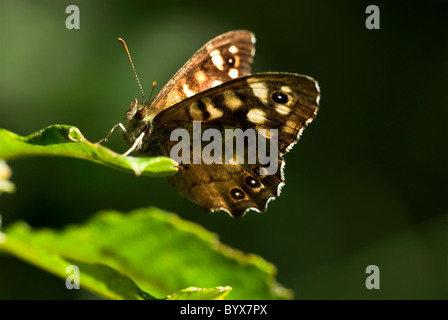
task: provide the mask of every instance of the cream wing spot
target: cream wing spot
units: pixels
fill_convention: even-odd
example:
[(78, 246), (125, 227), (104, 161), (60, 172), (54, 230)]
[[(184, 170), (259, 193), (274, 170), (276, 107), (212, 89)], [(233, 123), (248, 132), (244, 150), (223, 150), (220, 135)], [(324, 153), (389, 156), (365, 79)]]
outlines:
[(238, 52), (238, 48), (234, 45), (233, 44), (230, 48), (229, 46), (229, 52), (233, 53), (234, 54)]
[(224, 69), (224, 61), (219, 51), (220, 50), (214, 49), (210, 54), (212, 62), (219, 70), (223, 71)]
[(263, 110), (256, 108), (252, 108), (247, 114), (247, 119), (251, 122), (255, 124), (263, 124), (266, 120), (266, 114)]
[(265, 83), (257, 82), (253, 83), (249, 83), (249, 85), (251, 88), (255, 96), (259, 99), (265, 104), (268, 104), (269, 92), (269, 90)]
[(190, 115), (192, 119), (197, 120), (199, 121), (203, 119), (203, 113), (200, 109), (197, 103), (195, 102), (190, 106), (189, 111)]
[(202, 101), (205, 105), (208, 112), (210, 116), (207, 120), (212, 120), (218, 118), (219, 118), (225, 113), (220, 109), (216, 108), (214, 104), (210, 98), (209, 97), (205, 97)]
[(288, 115), (291, 111), (291, 110), (288, 106), (281, 104), (277, 104), (275, 108), (275, 109), (279, 114), (284, 115)]
[(237, 78), (239, 75), (238, 69), (234, 68), (231, 68), (228, 73), (229, 77), (233, 79)]
[(207, 79), (206, 75), (204, 71), (200, 70), (201, 71), (197, 71), (195, 75), (196, 80), (200, 83), (202, 83), (206, 81)]
[(189, 97), (190, 97), (196, 94), (195, 92), (190, 90), (187, 84), (184, 84), (183, 86), (183, 90), (186, 96)]
[(282, 86), (281, 88), (281, 92), (282, 91), (286, 93), (291, 93), (292, 91), (292, 89), (288, 86), (284, 85), (286, 86)]
[(233, 111), (238, 109), (243, 106), (243, 103), (241, 99), (232, 91), (228, 91), (223, 94), (224, 102), (225, 106)]
[(218, 80), (214, 80), (211, 85), (211, 87), (214, 87), (219, 85), (223, 83), (222, 81)]

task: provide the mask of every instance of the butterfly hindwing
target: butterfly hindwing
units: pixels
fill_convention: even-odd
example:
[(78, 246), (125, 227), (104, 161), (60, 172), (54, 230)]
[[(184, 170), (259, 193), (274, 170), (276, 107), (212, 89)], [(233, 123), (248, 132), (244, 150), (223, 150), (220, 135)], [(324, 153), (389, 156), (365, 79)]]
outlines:
[[(157, 135), (152, 141), (158, 144), (153, 146), (151, 155), (161, 154), (175, 158), (181, 153), (181, 157), (187, 153), (187, 157), (180, 161), (179, 170), (176, 175), (168, 178), (170, 183), (180, 194), (196, 203), (207, 211), (216, 211), (223, 210), (235, 217), (242, 216), (249, 210), (265, 211), (268, 201), (280, 195), (280, 189), (284, 182), (283, 174), (284, 162), (277, 150), (271, 162), (262, 164), (257, 160), (249, 164), (247, 160), (250, 147), (246, 147), (241, 157), (236, 157), (232, 149), (228, 162), (226, 162), (226, 138), (221, 139), (217, 145), (214, 138), (205, 140), (212, 140), (215, 148), (205, 151), (213, 144), (203, 141), (197, 150), (194, 141), (195, 134), (205, 138), (206, 131), (212, 129), (219, 133), (218, 137), (226, 137), (226, 130), (238, 129), (203, 123), (199, 132), (194, 132), (194, 122), (169, 122), (186, 133), (187, 142), (180, 140), (176, 134), (169, 141), (165, 137), (170, 136), (173, 128), (161, 128), (153, 134)], [(185, 148), (176, 148), (183, 143)], [(275, 167), (270, 172), (267, 167)], [(194, 163), (195, 159), (200, 163)]]
[(195, 164), (183, 165), (175, 176), (169, 178), (170, 184), (182, 195), (190, 199), (207, 211), (217, 211), (221, 210), (225, 211), (234, 217), (239, 217), (244, 215), (248, 210), (265, 211), (269, 200), (279, 196), (281, 187), (284, 183), (282, 168), (284, 163), (283, 159), (278, 159), (279, 170), (273, 175), (262, 175), (259, 165), (216, 164), (204, 165)]

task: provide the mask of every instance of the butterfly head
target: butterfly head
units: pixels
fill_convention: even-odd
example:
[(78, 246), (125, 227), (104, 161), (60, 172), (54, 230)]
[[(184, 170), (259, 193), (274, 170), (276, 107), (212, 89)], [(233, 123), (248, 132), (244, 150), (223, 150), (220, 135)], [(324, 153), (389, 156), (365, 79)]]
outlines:
[(129, 105), (126, 114), (127, 125), (127, 129), (129, 142), (133, 143), (142, 132), (145, 132), (145, 135), (149, 136), (152, 130), (152, 121), (154, 116), (149, 113), (149, 106), (146, 102), (139, 103), (136, 97)]

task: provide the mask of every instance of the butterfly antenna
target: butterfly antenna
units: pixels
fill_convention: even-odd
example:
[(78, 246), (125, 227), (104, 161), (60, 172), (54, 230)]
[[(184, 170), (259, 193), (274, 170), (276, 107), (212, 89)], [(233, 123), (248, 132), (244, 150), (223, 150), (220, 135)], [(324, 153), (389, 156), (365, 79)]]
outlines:
[(157, 86), (157, 82), (155, 80), (152, 85), (152, 90), (151, 90), (149, 99), (147, 104), (149, 105), (152, 101), (152, 96), (154, 92), (155, 87)]
[[(144, 104), (145, 99), (144, 97), (144, 93), (140, 82), (135, 69), (130, 53), (127, 46), (125, 42), (122, 38), (118, 38), (118, 39), (123, 45), (125, 49), (127, 54), (132, 68), (134, 73), (139, 87), (142, 95), (142, 101)], [(153, 85), (153, 89), (154, 91), (154, 87)]]

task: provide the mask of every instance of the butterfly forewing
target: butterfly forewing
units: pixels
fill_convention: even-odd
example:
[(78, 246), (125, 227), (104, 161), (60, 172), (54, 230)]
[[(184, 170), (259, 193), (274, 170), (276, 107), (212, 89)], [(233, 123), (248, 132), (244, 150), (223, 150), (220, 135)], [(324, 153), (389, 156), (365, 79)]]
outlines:
[(189, 97), (223, 83), (236, 78), (251, 74), (251, 65), (253, 61), (255, 40), (253, 33), (243, 30), (238, 30), (225, 33), (211, 40), (200, 49), (193, 56), (171, 79), (161, 90), (151, 103), (149, 111), (154, 115), (165, 109), (170, 107)]

